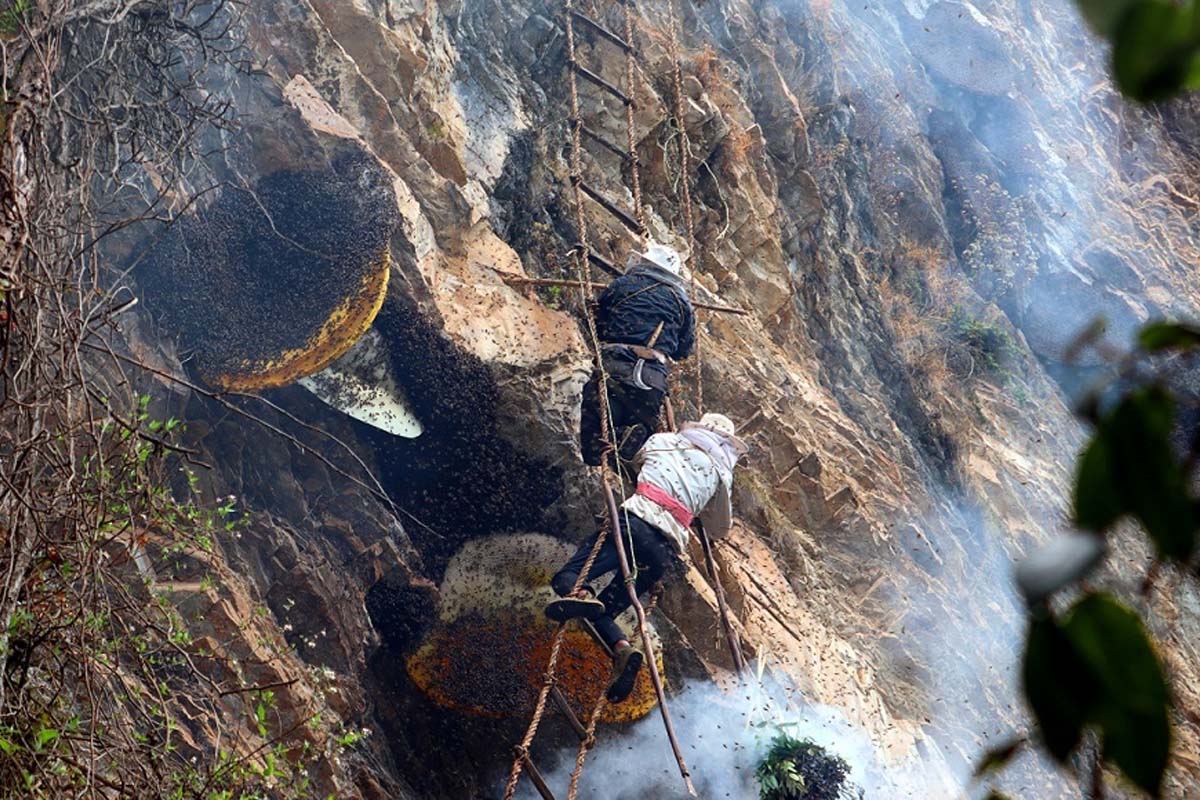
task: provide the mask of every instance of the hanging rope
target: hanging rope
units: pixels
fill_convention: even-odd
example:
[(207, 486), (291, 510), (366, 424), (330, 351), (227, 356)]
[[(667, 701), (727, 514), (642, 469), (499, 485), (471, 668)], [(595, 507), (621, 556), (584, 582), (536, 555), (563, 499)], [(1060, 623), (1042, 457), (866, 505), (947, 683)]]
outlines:
[[(684, 113), (682, 68), (679, 50), (680, 27), (675, 0), (668, 0), (669, 56), (672, 62), (672, 71), (674, 95), (674, 116), (680, 163), (680, 181), (684, 203), (684, 216), (688, 249), (692, 263), (692, 298), (698, 297), (696, 274), (699, 264), (699, 255), (696, 244), (691, 188), (691, 164), (690, 141), (686, 129)], [(705, 328), (697, 313), (695, 345), (692, 366), (696, 395), (696, 414), (702, 414), (704, 406), (702, 371), (702, 353)]]
[[(602, 351), (595, 321), (588, 302), (591, 279), (589, 257), (589, 231), (584, 210), (584, 199), (582, 189), (582, 119), (580, 114), (577, 76), (573, 68), (567, 70), (572, 127), (571, 179), (575, 196), (575, 210), (579, 241), (575, 254), (579, 278), (580, 300), (584, 311), (600, 388), (598, 396), (604, 442), (602, 464), (606, 465), (612, 448), (611, 416), (607, 387), (608, 378), (603, 364)], [(544, 715), (548, 698), (556, 680), (555, 676), (566, 629), (565, 623), (556, 631), (542, 685), (527, 731), (516, 751), (516, 757), (511, 768), (504, 796), (505, 800), (512, 800), (531, 746)], [(580, 591), (607, 535), (607, 530), (602, 529), (572, 589), (572, 593)], [(565, 0), (568, 63), (573, 66), (576, 60), (575, 35), (572, 12), (574, 0)], [(632, 165), (635, 211), (643, 228), (640, 188), (636, 153)], [(627, 55), (626, 81), (632, 82), (632, 69)], [(632, 111), (627, 114), (627, 125), (633, 126)], [(618, 538), (617, 520), (614, 516), (611, 522)], [(629, 138), (633, 142), (633, 131), (630, 127)], [(605, 488), (609, 489), (605, 472)]]
[[(640, 159), (638, 155), (636, 131), (634, 115), (635, 105), (632, 101), (625, 105), (626, 113), (627, 145), (630, 156), (631, 187), (636, 218), (642, 233), (640, 237), (644, 240), (647, 230), (642, 200), (640, 180)], [(635, 95), (635, 68), (633, 52), (633, 0), (620, 0), (623, 8), (624, 33), (625, 41), (631, 46), (625, 52), (625, 93), (631, 100)]]
[[(547, 700), (556, 680), (555, 675), (562, 646), (565, 637), (566, 623), (559, 625), (556, 631), (542, 684), (532, 717), (522, 742), (516, 749), (516, 757), (511, 768), (504, 796), (506, 800), (512, 800), (531, 745), (536, 735), (545, 712)], [(602, 529), (599, 533), (586, 561), (572, 589), (572, 593), (579, 591), (592, 567), (606, 537), (606, 531)]]
[[(575, 769), (572, 773), (569, 786), (567, 800), (577, 800), (578, 787), (587, 754), (595, 744), (595, 731), (601, 714), (607, 703), (606, 689), (599, 693), (588, 721), (585, 735), (582, 739), (577, 753)], [(650, 602), (645, 606), (645, 613), (648, 617), (653, 611), (660, 599), (664, 589), (664, 584), (660, 581), (654, 585)]]
[[(575, 250), (579, 290), (598, 383), (598, 398), (603, 444), (600, 472), (608, 519), (622, 577), (637, 619), (645, 656), (666, 731), (689, 795), (697, 796), (673, 727), (646, 620), (661, 596), (662, 584), (655, 584), (651, 601), (643, 608), (635, 590), (636, 562), (632, 563), (632, 538), (628, 552), (621, 537), (620, 512), (615, 498), (609, 458), (617, 435), (613, 425), (602, 346), (589, 300), (591, 281), (589, 228), (584, 208), (584, 195), (596, 196), (583, 185), (582, 139), (584, 130), (579, 101), (574, 20), (574, 0), (564, 0), (571, 124), (571, 181), (575, 197), (575, 214), (579, 240)], [(642, 245), (647, 234), (641, 187), (635, 116), (634, 16), (631, 0), (620, 0), (623, 7), (625, 68), (624, 73), (625, 118), (634, 216)], [(668, 0), (670, 20), (670, 45), (675, 93), (675, 124), (678, 134), (685, 217), (689, 254), (696, 257), (694, 222), (690, 184), (690, 144), (684, 127), (682, 73), (678, 44), (679, 26), (673, 0)], [(541, 688), (528, 729), (517, 751), (505, 792), (505, 800), (512, 799), (556, 681), (555, 677), (565, 633), (565, 625), (558, 626)], [(595, 729), (606, 702), (606, 691), (602, 691), (590, 714), (571, 778), (567, 800), (575, 800), (587, 753), (595, 742)], [(702, 327), (698, 323), (694, 363), (697, 411), (703, 413), (702, 371), (700, 362)], [(601, 531), (571, 592), (579, 592), (609, 531)], [(692, 271), (692, 294), (697, 296), (696, 269)], [(596, 83), (597, 76), (584, 70), (585, 75)]]

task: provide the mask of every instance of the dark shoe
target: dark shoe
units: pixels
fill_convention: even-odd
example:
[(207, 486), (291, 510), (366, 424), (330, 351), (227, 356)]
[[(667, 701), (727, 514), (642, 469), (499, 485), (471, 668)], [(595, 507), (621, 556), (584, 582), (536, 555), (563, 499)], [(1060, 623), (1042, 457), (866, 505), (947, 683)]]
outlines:
[(592, 597), (564, 597), (553, 601), (546, 606), (545, 613), (548, 618), (556, 622), (562, 623), (572, 619), (585, 619), (590, 621), (600, 618), (605, 612), (605, 605), (600, 601)]
[(629, 646), (618, 651), (614, 658), (613, 676), (606, 692), (606, 699), (611, 703), (615, 704), (620, 703), (627, 699), (633, 690), (637, 676), (644, 659), (643, 653), (634, 646)]

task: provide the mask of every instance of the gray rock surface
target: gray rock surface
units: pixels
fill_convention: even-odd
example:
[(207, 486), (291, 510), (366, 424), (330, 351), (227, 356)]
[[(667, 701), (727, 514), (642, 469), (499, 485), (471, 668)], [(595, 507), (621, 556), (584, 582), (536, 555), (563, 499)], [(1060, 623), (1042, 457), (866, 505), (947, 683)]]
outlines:
[[(1118, 348), (1143, 318), (1197, 312), (1194, 114), (1127, 106), (1105, 78), (1105, 56), (1064, 2), (853, 3), (840, 0), (723, 0), (681, 5), (687, 129), (693, 146), (697, 279), (750, 317), (701, 313), (703, 404), (745, 423), (752, 450), (734, 496), (741, 526), (718, 553), (744, 644), (808, 702), (834, 706), (872, 739), (887, 770), (928, 776), (928, 797), (942, 797), (991, 740), (1025, 724), (1013, 694), (1012, 647), (1021, 634), (1010, 564), (1061, 529), (1072, 458), (1083, 438), (1056, 377), (1101, 360), (1091, 352), (1076, 366), (1061, 364), (1067, 343), (1096, 312), (1109, 317), (1107, 345)], [(408, 682), (403, 660), (435, 613), (441, 570), (462, 541), (505, 530), (541, 531), (576, 542), (591, 530), (599, 498), (573, 444), (579, 390), (589, 364), (572, 294), (508, 287), (506, 276), (570, 276), (574, 223), (567, 177), (565, 52), (558, 7), (538, 1), (261, 0), (250, 15), (249, 44), (266, 67), (246, 88), (246, 170), (263, 174), (307, 159), (328, 136), (356, 137), (393, 175), (401, 228), (393, 235), (391, 292), (382, 316), (426, 436), (407, 444), (372, 435), (289, 387), (277, 399), (299, 419), (336, 430), (408, 513), (393, 519), (385, 502), (315, 460), (193, 398), (193, 439), (218, 466), (206, 490), (243, 497), (254, 520), (240, 541), (221, 544), (236, 590), (263, 601), (300, 662), (335, 672), (342, 721), (378, 732), (349, 757), (330, 761), (322, 786), (342, 797), (491, 796), (524, 722), (478, 719), (437, 708)], [(672, 101), (664, 6), (645, 2), (638, 7), (637, 125), (649, 224), (656, 235), (687, 247), (668, 120)], [(729, 665), (713, 641), (712, 588), (694, 568), (663, 600), (673, 639), (694, 649), (666, 668), (727, 678)], [(1150, 609), (1184, 702), (1194, 709), (1200, 668), (1183, 645), (1197, 621), (1165, 592)], [(623, 114), (610, 97), (582, 88), (585, 123), (624, 146)], [(588, 181), (628, 204), (628, 169), (598, 150), (587, 155)], [(599, 252), (620, 263), (630, 240), (617, 224), (591, 207), (592, 241)], [(608, 45), (581, 35), (580, 56), (609, 81), (623, 82), (622, 62)], [(1070, 792), (1032, 766), (1015, 778), (1027, 797), (1067, 796)], [(1200, 764), (1182, 757), (1173, 767), (1170, 797), (1200, 792)], [(699, 396), (688, 364), (675, 397), (677, 414), (693, 416)], [(1179, 726), (1179, 752), (1200, 750), (1194, 725)], [(338, 447), (313, 445), (357, 476), (363, 473)], [(571, 738), (552, 726), (547, 753)], [(294, 80), (312, 86), (297, 102)]]

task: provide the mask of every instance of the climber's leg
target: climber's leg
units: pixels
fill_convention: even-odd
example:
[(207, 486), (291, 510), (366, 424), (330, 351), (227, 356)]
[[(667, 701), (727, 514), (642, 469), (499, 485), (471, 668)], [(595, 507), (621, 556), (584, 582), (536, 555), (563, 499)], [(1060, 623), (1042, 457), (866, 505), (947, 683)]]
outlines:
[[(661, 405), (662, 395), (655, 390), (644, 390), (626, 384), (619, 380), (609, 379), (608, 384), (608, 393), (610, 424), (616, 435), (614, 446), (618, 447), (623, 460), (629, 461), (649, 436), (656, 430), (657, 406)], [(584, 462), (591, 466), (599, 466), (604, 448), (604, 432), (601, 425), (598, 389), (599, 383), (598, 374), (594, 373), (584, 388), (581, 401), (580, 444)], [(643, 416), (651, 416), (653, 420), (643, 434), (640, 423)], [(655, 410), (649, 415), (642, 407), (648, 402), (657, 402)], [(658, 393), (657, 401), (644, 396)]]
[[(593, 623), (614, 652), (614, 662), (611, 680), (606, 691), (606, 698), (611, 703), (620, 703), (628, 697), (634, 688), (637, 676), (646, 655), (639, 647), (630, 644), (613, 618), (631, 605), (628, 592), (619, 574), (600, 595), (605, 607), (605, 614)], [(672, 545), (665, 535), (634, 515), (622, 515), (622, 534), (636, 566), (635, 589), (639, 595), (649, 591), (663, 576), (670, 559), (674, 557)]]
[[(635, 589), (639, 595), (646, 593), (662, 576), (669, 561), (673, 556), (672, 545), (665, 535), (635, 515), (621, 513), (621, 528), (627, 552), (632, 539), (632, 558), (636, 567)], [(605, 614), (594, 621), (595, 627), (610, 647), (627, 638), (614, 619), (630, 607), (631, 601), (619, 571), (598, 597), (605, 607)]]
[(599, 399), (598, 394), (599, 371), (595, 371), (583, 389), (581, 404), (580, 435), (580, 443), (582, 456), (585, 463), (591, 466), (600, 466), (603, 449), (603, 432), (601, 428)]
[[(598, 532), (582, 544), (568, 562), (551, 580), (552, 586), (561, 599), (551, 602), (546, 608), (547, 617), (559, 622), (574, 618), (595, 619), (603, 614), (605, 609), (603, 603), (595, 598), (595, 594), (585, 582), (577, 593), (572, 594), (572, 590), (596, 542)], [(617, 554), (610, 537), (606, 537), (585, 580), (589, 581), (619, 568)]]
[(616, 648), (611, 679), (606, 691), (606, 699), (611, 703), (621, 703), (631, 694), (635, 684), (637, 676), (645, 657), (642, 651), (637, 647), (626, 642)]
[[(658, 430), (658, 424), (665, 393), (657, 389), (639, 389), (635, 387), (623, 395), (623, 421), (626, 427), (618, 432), (619, 454), (623, 468), (628, 465), (626, 472), (633, 473), (632, 464), (636, 455), (648, 438)], [(632, 479), (636, 479), (636, 475), (632, 474)]]

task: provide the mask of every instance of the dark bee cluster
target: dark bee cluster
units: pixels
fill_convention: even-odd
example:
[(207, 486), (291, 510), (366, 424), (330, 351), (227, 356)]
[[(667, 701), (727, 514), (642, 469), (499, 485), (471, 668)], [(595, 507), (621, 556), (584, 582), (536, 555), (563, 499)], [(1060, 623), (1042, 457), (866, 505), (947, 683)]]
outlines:
[(169, 229), (137, 272), (146, 303), (163, 326), (193, 356), (201, 375), (214, 376), (238, 365), (268, 363), (284, 351), (302, 347), (313, 338), (337, 308), (360, 291), (366, 279), (379, 268), (389, 238), (399, 221), (385, 172), (364, 153), (339, 158), (330, 168), (310, 171), (282, 171), (264, 177), (252, 188), (226, 184), (216, 202), (187, 216)]

